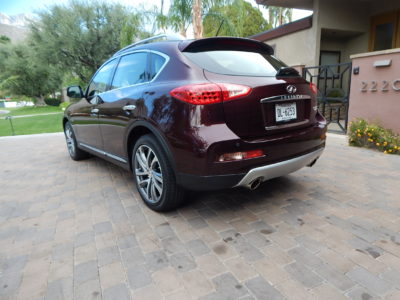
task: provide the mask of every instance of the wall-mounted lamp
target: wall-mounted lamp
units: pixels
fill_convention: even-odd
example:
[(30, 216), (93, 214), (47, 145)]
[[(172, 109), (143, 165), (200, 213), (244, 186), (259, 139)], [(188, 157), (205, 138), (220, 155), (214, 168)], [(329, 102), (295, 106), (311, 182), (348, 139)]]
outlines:
[(386, 59), (388, 60), (383, 60), (375, 61), (374, 63), (374, 67), (389, 67), (391, 65), (391, 61), (393, 60), (390, 59)]

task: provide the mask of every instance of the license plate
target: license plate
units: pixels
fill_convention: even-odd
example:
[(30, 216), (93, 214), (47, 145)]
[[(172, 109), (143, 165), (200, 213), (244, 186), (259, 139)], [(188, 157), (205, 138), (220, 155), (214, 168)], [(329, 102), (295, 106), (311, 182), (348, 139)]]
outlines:
[(277, 104), (275, 105), (276, 121), (277, 122), (283, 122), (292, 120), (297, 119), (297, 116), (296, 103), (292, 102), (294, 103)]

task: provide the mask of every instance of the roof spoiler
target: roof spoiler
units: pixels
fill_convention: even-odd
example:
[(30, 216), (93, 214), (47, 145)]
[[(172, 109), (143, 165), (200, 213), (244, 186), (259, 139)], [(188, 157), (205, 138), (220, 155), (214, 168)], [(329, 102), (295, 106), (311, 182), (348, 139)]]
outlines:
[(179, 50), (183, 52), (202, 52), (206, 51), (227, 50), (237, 50), (251, 52), (257, 51), (258, 52), (265, 52), (270, 55), (274, 55), (274, 51), (272, 47), (264, 43), (254, 40), (245, 38), (227, 37), (213, 37), (209, 38), (205, 38), (197, 40), (190, 40), (182, 41), (179, 45)]

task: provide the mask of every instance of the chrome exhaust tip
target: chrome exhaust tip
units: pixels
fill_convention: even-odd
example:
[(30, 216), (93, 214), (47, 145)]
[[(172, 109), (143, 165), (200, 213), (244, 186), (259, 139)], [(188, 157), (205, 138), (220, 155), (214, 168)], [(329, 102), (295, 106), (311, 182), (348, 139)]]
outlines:
[(254, 190), (258, 188), (262, 182), (263, 177), (259, 177), (255, 179), (250, 182), (247, 187), (251, 190)]

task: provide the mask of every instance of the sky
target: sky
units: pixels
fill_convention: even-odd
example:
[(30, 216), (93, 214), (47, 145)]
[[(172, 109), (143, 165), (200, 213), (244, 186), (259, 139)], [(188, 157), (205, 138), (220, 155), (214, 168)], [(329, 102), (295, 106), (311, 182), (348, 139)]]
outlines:
[[(0, 0), (0, 12), (6, 14), (10, 16), (19, 14), (23, 13), (28, 14), (34, 13), (35, 11), (39, 10), (56, 3), (59, 4), (68, 2), (68, 0)], [(160, 4), (160, 0), (113, 0), (111, 1), (123, 4), (123, 5), (135, 7), (143, 4), (147, 8), (153, 6), (157, 6)], [(311, 15), (309, 11), (298, 10), (294, 10), (293, 16), (294, 20), (302, 18)], [(244, 0), (256, 7), (255, 0)], [(164, 0), (164, 7), (168, 7), (170, 0)], [(262, 10), (265, 17), (267, 16), (266, 12)]]

